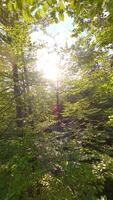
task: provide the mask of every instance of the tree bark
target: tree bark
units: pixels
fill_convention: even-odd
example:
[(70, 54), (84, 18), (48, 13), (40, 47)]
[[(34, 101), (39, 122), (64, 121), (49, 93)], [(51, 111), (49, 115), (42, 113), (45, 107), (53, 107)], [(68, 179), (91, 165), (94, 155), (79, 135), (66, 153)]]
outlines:
[(22, 129), (23, 127), (23, 117), (22, 106), (21, 93), (19, 85), (19, 84), (18, 69), (17, 64), (14, 63), (12, 66), (13, 74), (14, 90), (14, 94), (16, 106), (16, 121), (17, 127)]

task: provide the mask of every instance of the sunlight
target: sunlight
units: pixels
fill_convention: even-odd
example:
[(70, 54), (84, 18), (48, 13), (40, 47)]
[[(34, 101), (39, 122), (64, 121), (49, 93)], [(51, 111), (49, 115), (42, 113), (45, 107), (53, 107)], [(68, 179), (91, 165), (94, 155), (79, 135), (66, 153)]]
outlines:
[(45, 78), (48, 79), (53, 80), (51, 81), (56, 81), (58, 79), (59, 75), (59, 63), (60, 59), (58, 55), (54, 52), (49, 53), (48, 51), (49, 50), (45, 48), (45, 49), (40, 50), (38, 53), (37, 69), (42, 72)]
[(42, 72), (45, 78), (50, 80), (55, 81), (61, 78), (61, 76), (63, 76), (60, 69), (60, 66), (63, 61), (64, 60), (60, 60), (60, 57), (54, 50), (55, 45), (57, 45), (57, 49), (64, 48), (66, 45), (71, 46), (75, 40), (75, 39), (71, 37), (71, 32), (73, 29), (73, 22), (72, 18), (71, 18), (66, 15), (65, 17), (65, 21), (64, 22), (60, 22), (56, 24), (55, 23), (51, 24), (46, 28), (47, 32), (47, 34), (44, 32), (40, 30), (41, 31), (35, 31), (35, 32), (31, 34), (32, 41), (35, 42), (39, 43), (41, 42), (46, 44), (46, 47), (41, 49), (38, 49), (37, 54), (37, 70)]

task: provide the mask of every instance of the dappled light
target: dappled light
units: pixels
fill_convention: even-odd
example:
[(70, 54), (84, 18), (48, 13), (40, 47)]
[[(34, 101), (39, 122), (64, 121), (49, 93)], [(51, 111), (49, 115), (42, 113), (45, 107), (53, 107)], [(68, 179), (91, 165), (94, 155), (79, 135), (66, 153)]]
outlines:
[(113, 0), (87, 0), (83, 1), (65, 0), (1, 0), (0, 3), (0, 200), (113, 200)]

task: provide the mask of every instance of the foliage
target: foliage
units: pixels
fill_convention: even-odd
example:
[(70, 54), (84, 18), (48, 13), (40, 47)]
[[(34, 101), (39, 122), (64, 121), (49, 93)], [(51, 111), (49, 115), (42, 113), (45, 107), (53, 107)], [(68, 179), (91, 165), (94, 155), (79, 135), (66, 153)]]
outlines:
[[(49, 200), (89, 200), (113, 199), (113, 138), (113, 110), (112, 105), (113, 87), (113, 63), (112, 52), (113, 29), (112, 25), (113, 15), (113, 2), (100, 0), (72, 1), (68, 0), (64, 1), (48, 0), (44, 1), (22, 0), (7, 1), (1, 0), (0, 5), (0, 108), (0, 199), (3, 200), (32, 200)], [(46, 80), (36, 71), (35, 66), (36, 54), (37, 48), (42, 48), (43, 44), (36, 45), (31, 42), (30, 33), (36, 28), (44, 28), (50, 23), (63, 21), (65, 13), (74, 18), (74, 28), (72, 36), (76, 38), (76, 44), (61, 50), (61, 54), (68, 57), (68, 61), (65, 66), (68, 67), (68, 72), (61, 86), (63, 107), (62, 116), (59, 121), (54, 119), (52, 113), (52, 109), (55, 99), (55, 93), (54, 88), (50, 89), (50, 83)]]

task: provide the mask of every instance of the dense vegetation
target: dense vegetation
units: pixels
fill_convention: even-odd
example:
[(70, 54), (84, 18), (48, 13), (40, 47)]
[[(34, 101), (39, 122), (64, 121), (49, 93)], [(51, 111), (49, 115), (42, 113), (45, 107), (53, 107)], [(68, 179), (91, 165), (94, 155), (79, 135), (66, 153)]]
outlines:
[[(113, 25), (113, 0), (76, 0), (68, 0), (64, 1), (48, 0), (44, 1), (38, 0), (1, 0), (0, 3), (0, 200), (113, 200), (113, 55)], [(62, 113), (56, 119), (53, 114), (53, 106), (56, 100), (56, 93), (54, 84), (44, 78), (36, 69), (36, 61), (37, 49), (43, 48), (44, 44), (39, 42), (38, 44), (33, 43), (31, 39), (31, 33), (37, 30), (44, 30), (50, 24), (65, 20), (65, 13), (73, 19), (73, 29), (72, 36), (75, 40), (72, 45), (57, 50), (62, 59), (66, 56), (64, 68), (67, 68), (59, 88), (62, 105)]]

